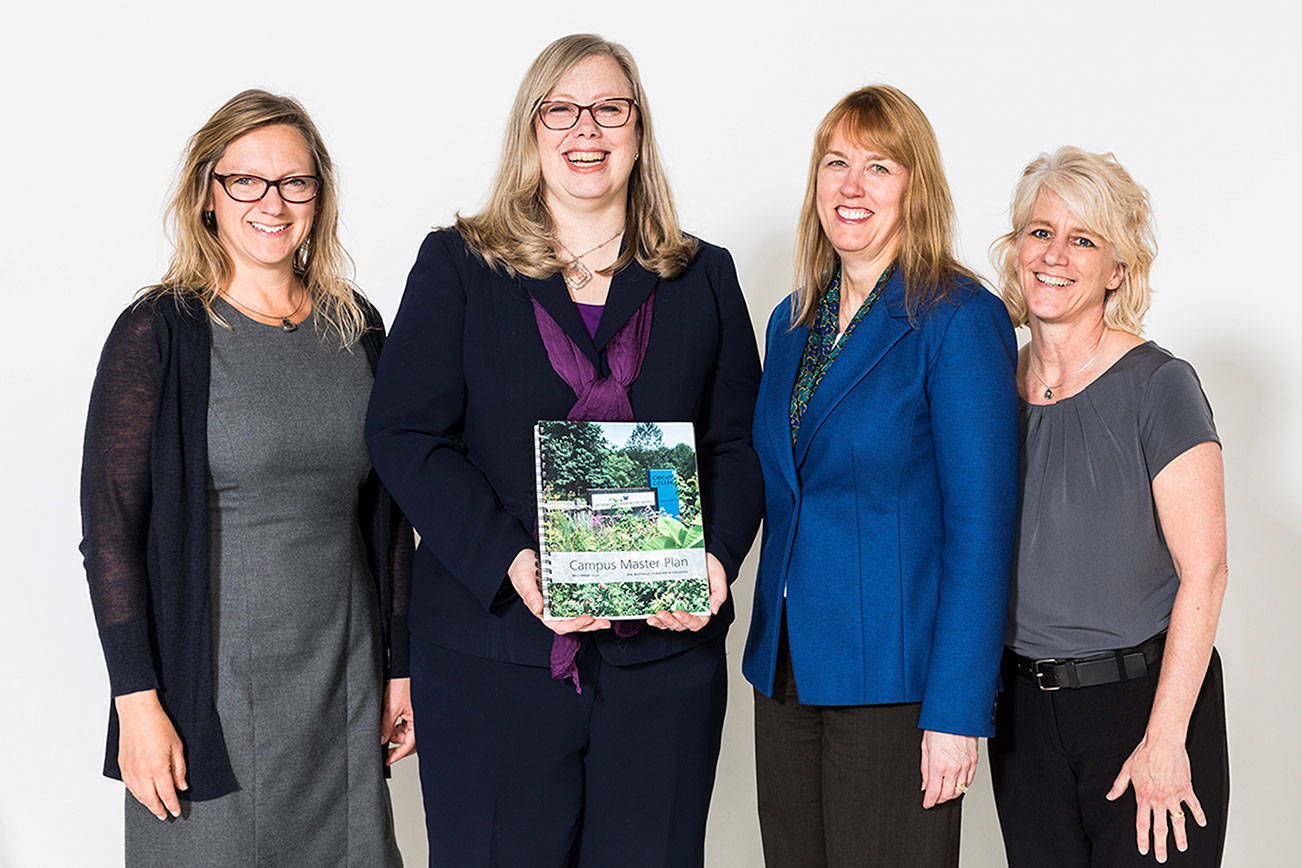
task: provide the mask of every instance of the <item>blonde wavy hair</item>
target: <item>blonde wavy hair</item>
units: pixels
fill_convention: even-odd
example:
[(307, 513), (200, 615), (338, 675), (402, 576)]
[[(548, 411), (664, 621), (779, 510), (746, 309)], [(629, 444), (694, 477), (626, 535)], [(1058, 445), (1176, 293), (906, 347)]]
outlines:
[(1025, 167), (1013, 193), (1011, 209), (1012, 229), (991, 244), (991, 262), (999, 272), (1000, 294), (1016, 327), (1028, 322), (1027, 305), (1017, 273), (1018, 248), (1040, 191), (1049, 190), (1058, 196), (1077, 219), (1112, 245), (1115, 260), (1125, 268), (1121, 285), (1107, 292), (1104, 305), (1104, 325), (1138, 335), (1142, 333), (1142, 323), (1151, 301), (1149, 277), (1157, 249), (1149, 192), (1132, 178), (1111, 153), (1093, 153), (1074, 146), (1062, 146), (1051, 154), (1043, 153)]
[(980, 280), (953, 256), (955, 213), (935, 134), (923, 111), (903, 91), (888, 85), (870, 85), (848, 94), (831, 109), (817, 128), (808, 172), (807, 187), (796, 232), (792, 326), (813, 326), (819, 304), (840, 264), (839, 257), (822, 228), (817, 211), (817, 183), (819, 166), (836, 131), (840, 130), (854, 143), (879, 152), (908, 170), (909, 182), (903, 197), (900, 236), (895, 262), (905, 281), (905, 304), (910, 316), (947, 298), (958, 276)]
[(695, 255), (698, 243), (681, 230), (666, 176), (654, 137), (649, 103), (633, 58), (625, 47), (592, 34), (572, 34), (553, 41), (536, 58), (519, 86), (509, 117), (500, 162), (486, 208), (472, 216), (457, 215), (455, 227), (469, 246), (491, 267), (540, 279), (558, 273), (565, 264), (556, 257), (553, 220), (546, 206), (534, 124), (537, 107), (576, 64), (595, 55), (609, 56), (621, 67), (637, 101), (638, 156), (630, 178), (625, 224), (625, 246), (619, 258), (601, 274), (611, 274), (633, 261), (666, 279), (681, 275)]
[(250, 88), (227, 100), (189, 139), (166, 215), (175, 242), (169, 267), (159, 283), (140, 290), (141, 300), (167, 295), (200, 303), (214, 322), (229, 327), (214, 308), (215, 302), (234, 277), (234, 264), (219, 239), (214, 222), (205, 216), (206, 204), (213, 195), (226, 195), (215, 187), (212, 172), (232, 141), (254, 130), (273, 125), (288, 125), (302, 134), (321, 182), (309, 235), (294, 254), (293, 269), (310, 294), (318, 326), (336, 333), (343, 347), (352, 347), (368, 327), (364, 300), (350, 278), (353, 262), (338, 239), (338, 206), (335, 170), (324, 142), (306, 110), (296, 99)]

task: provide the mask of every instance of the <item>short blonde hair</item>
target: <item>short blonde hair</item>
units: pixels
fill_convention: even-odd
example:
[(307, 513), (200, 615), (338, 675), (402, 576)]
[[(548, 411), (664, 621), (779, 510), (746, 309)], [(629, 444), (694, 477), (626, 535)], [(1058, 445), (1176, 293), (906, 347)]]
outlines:
[(839, 257), (822, 228), (817, 211), (817, 183), (819, 166), (835, 133), (840, 130), (860, 146), (875, 149), (909, 171), (909, 182), (903, 197), (902, 222), (896, 264), (904, 276), (907, 308), (911, 315), (947, 297), (959, 275), (978, 281), (975, 274), (960, 264), (953, 254), (954, 208), (934, 131), (921, 108), (901, 90), (888, 85), (873, 85), (856, 90), (839, 101), (823, 119), (816, 132), (808, 173), (807, 188), (797, 228), (792, 325), (813, 325), (818, 306), (839, 266)]
[(625, 249), (617, 260), (602, 273), (610, 274), (633, 261), (666, 279), (681, 275), (695, 254), (698, 243), (682, 232), (654, 137), (650, 109), (634, 59), (625, 47), (591, 34), (574, 34), (555, 40), (538, 55), (519, 86), (508, 120), (502, 155), (486, 208), (472, 216), (457, 215), (455, 227), (472, 249), (491, 267), (540, 279), (560, 272), (564, 265), (555, 255), (554, 224), (546, 206), (534, 124), (537, 107), (575, 65), (593, 55), (609, 56), (620, 66), (637, 100), (637, 126), (640, 136), (638, 156), (630, 178), (625, 225)]
[(1046, 189), (1058, 196), (1077, 219), (1112, 245), (1116, 261), (1123, 266), (1123, 279), (1118, 289), (1108, 291), (1104, 305), (1104, 322), (1108, 327), (1141, 335), (1143, 318), (1150, 305), (1151, 291), (1149, 277), (1157, 249), (1149, 191), (1136, 182), (1111, 153), (1093, 153), (1074, 146), (1062, 146), (1051, 154), (1042, 153), (1025, 168), (1014, 190), (1011, 208), (1011, 230), (997, 239), (991, 246), (991, 261), (999, 272), (1000, 294), (1016, 327), (1028, 323), (1028, 309), (1017, 272), (1017, 252), (1039, 193)]
[(234, 277), (234, 264), (219, 239), (216, 227), (204, 213), (213, 189), (212, 173), (231, 142), (254, 130), (275, 125), (287, 125), (302, 134), (320, 183), (312, 226), (307, 238), (294, 254), (293, 269), (309, 292), (318, 320), (337, 333), (342, 345), (350, 348), (367, 329), (367, 318), (360, 295), (350, 277), (353, 262), (338, 239), (338, 204), (335, 171), (322, 137), (304, 108), (296, 99), (250, 88), (227, 100), (189, 139), (167, 214), (176, 241), (169, 268), (158, 284), (142, 289), (142, 297), (170, 294), (197, 300), (216, 323), (227, 325), (213, 308), (216, 300)]

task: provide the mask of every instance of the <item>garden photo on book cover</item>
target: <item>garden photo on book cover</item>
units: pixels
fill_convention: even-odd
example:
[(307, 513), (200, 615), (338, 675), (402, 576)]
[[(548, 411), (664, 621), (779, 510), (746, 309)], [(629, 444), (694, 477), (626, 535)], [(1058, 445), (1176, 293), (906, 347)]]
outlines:
[(708, 613), (708, 587), (693, 428), (691, 423), (541, 421), (535, 426), (540, 543), (546, 617), (565, 618), (585, 614), (608, 618), (642, 618), (664, 609)]

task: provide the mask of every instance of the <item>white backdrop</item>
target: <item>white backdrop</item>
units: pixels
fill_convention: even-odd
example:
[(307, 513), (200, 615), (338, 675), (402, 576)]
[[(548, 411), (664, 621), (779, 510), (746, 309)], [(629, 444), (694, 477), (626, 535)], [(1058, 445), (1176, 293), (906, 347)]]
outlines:
[[(1219, 636), (1226, 674), (1234, 786), (1227, 865), (1296, 864), (1292, 722), (1299, 716), (1298, 564), (1302, 562), (1302, 402), (1296, 250), (1299, 130), (1297, 50), (1283, 2), (996, 4), (959, 1), (900, 4), (650, 2), (625, 9), (585, 3), (86, 3), (53, 2), (6, 9), (0, 71), (0, 285), (16, 340), (3, 340), (3, 571), (0, 575), (0, 866), (121, 865), (122, 787), (99, 777), (108, 689), (80, 564), (77, 480), (86, 401), (102, 339), (136, 288), (160, 277), (168, 252), (160, 214), (184, 140), (231, 94), (254, 85), (299, 96), (314, 115), (340, 168), (345, 242), (357, 261), (357, 279), (388, 319), (395, 313), (408, 267), (426, 230), (484, 201), (513, 90), (533, 56), (555, 36), (588, 29), (629, 45), (641, 67), (683, 223), (691, 231), (734, 252), (757, 331), (788, 286), (793, 233), (814, 126), (837, 98), (865, 82), (895, 83), (922, 105), (937, 130), (959, 213), (963, 256), (987, 276), (986, 246), (1005, 226), (1008, 195), (1025, 161), (1064, 142), (1113, 152), (1153, 194), (1161, 244), (1147, 334), (1195, 364), (1215, 410), (1227, 463), (1232, 579)], [(743, 623), (730, 636), (732, 691), (708, 839), (709, 866), (761, 865), (751, 757), (750, 696), (738, 666), (755, 567), (752, 557), (735, 589)], [(964, 865), (995, 866), (1003, 862), (984, 761), (964, 821)], [(416, 761), (407, 760), (392, 783), (401, 844), (411, 866), (425, 861)]]

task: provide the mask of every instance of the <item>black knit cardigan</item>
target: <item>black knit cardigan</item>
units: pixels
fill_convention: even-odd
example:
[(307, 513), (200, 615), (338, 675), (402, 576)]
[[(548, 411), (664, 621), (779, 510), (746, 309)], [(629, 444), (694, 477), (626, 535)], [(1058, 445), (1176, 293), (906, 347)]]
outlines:
[[(83, 535), (81, 550), (113, 696), (154, 688), (184, 744), (191, 799), (208, 800), (237, 790), (214, 702), (210, 625), (207, 494), (207, 420), (212, 322), (200, 303), (167, 292), (157, 292), (133, 304), (119, 317), (105, 344), (92, 389), (83, 454), (81, 496)], [(386, 677), (405, 677), (409, 671), (407, 620), (413, 544), (412, 530), (372, 470), (360, 491), (358, 517), (379, 596), (386, 653)], [(360, 342), (374, 372), (383, 342), (383, 323), (374, 308), (364, 303), (368, 327)], [(118, 719), (111, 701), (104, 774), (118, 780)]]

